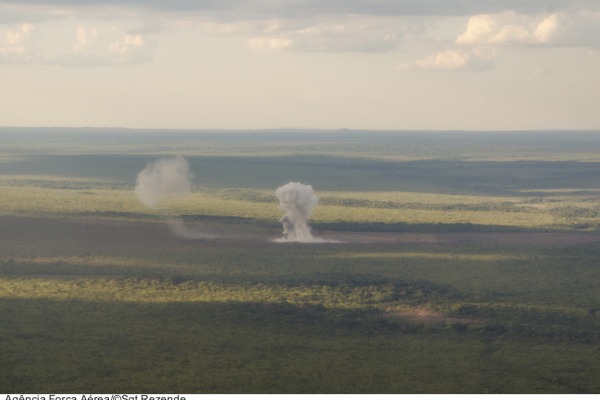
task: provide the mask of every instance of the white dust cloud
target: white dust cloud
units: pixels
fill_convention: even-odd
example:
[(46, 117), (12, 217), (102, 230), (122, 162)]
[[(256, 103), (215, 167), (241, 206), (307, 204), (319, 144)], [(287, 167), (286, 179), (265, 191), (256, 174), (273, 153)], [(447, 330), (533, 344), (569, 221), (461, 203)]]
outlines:
[[(138, 173), (135, 190), (136, 195), (141, 202), (148, 207), (152, 208), (156, 208), (165, 200), (169, 198), (185, 196), (191, 192), (191, 181), (194, 175), (190, 172), (189, 163), (183, 158), (179, 156), (171, 158), (165, 158), (149, 163), (143, 170)], [(168, 219), (168, 225), (170, 230), (176, 235), (182, 238), (194, 240), (215, 238), (215, 235), (196, 230), (190, 227), (186, 226), (180, 218), (172, 216), (167, 210), (163, 209), (162, 211)]]
[[(135, 194), (144, 205), (151, 208), (156, 208), (166, 199), (188, 195), (191, 191), (191, 181), (193, 177), (188, 162), (183, 158), (178, 156), (171, 158), (165, 158), (149, 163), (137, 176)], [(279, 221), (283, 224), (283, 237), (275, 240), (279, 242), (321, 243), (337, 242), (314, 237), (308, 224), (311, 215), (318, 202), (312, 186), (295, 182), (291, 182), (276, 189), (275, 193), (279, 201), (279, 208), (286, 213)], [(207, 239), (216, 238), (217, 236), (188, 227), (181, 218), (175, 216), (163, 208), (162, 210), (169, 219), (168, 223), (171, 231), (178, 236), (187, 239)]]
[(283, 237), (277, 241), (284, 242), (302, 242), (307, 243), (323, 241), (313, 237), (308, 221), (314, 209), (318, 203), (318, 199), (315, 194), (312, 186), (295, 182), (291, 182), (276, 189), (275, 193), (279, 201), (279, 208), (286, 213), (279, 221), (283, 224)]
[(136, 195), (142, 203), (149, 207), (153, 208), (157, 207), (159, 203), (168, 198), (182, 196), (189, 194), (191, 190), (191, 180), (193, 177), (189, 169), (189, 163), (184, 158), (177, 156), (178, 157), (160, 159), (154, 162), (148, 163), (145, 169), (138, 173), (135, 190)]

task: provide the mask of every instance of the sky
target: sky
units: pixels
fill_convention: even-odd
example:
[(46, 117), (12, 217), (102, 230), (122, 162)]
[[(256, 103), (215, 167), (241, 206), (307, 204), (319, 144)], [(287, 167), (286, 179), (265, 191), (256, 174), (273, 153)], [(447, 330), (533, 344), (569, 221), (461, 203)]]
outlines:
[(600, 129), (600, 0), (117, 0), (0, 0), (0, 126), (50, 127), (105, 127), (191, 129), (278, 129), (477, 130)]

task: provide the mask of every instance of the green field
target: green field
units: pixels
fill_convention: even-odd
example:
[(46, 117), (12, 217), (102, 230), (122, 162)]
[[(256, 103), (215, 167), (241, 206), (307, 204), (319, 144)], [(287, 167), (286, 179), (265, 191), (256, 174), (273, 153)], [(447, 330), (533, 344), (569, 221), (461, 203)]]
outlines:
[[(0, 133), (0, 349), (0, 393), (80, 393), (131, 392), (178, 393), (599, 393), (600, 385), (600, 132), (401, 132), (313, 131), (219, 132), (1, 128)], [(179, 154), (187, 157), (194, 175), (192, 194), (163, 203), (159, 209), (148, 209), (134, 196), (135, 177), (151, 160)], [(320, 201), (310, 221), (315, 236), (335, 239), (337, 243), (307, 244), (272, 242), (281, 234), (275, 189), (292, 180), (312, 185)], [(181, 217), (190, 228), (212, 234), (213, 239), (188, 240), (171, 233), (169, 219)]]

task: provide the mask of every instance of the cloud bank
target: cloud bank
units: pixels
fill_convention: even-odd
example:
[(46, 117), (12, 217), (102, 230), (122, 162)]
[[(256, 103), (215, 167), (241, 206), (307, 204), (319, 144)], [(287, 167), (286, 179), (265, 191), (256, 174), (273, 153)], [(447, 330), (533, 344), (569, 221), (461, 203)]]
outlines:
[(492, 68), (497, 63), (497, 58), (501, 51), (509, 46), (536, 47), (582, 47), (592, 49), (600, 49), (600, 12), (593, 12), (586, 9), (569, 13), (564, 12), (528, 15), (516, 13), (512, 11), (493, 14), (481, 14), (470, 16), (464, 31), (454, 39), (454, 47), (448, 48), (437, 53), (415, 61), (401, 64), (399, 69), (438, 70), (484, 70)]
[(317, 21), (300, 21), (287, 22), (283, 20), (274, 21), (269, 25), (251, 36), (248, 40), (250, 49), (267, 50), (286, 50), (312, 52), (383, 52), (395, 49), (399, 44), (403, 36), (410, 28), (397, 23), (399, 21), (389, 18), (379, 18), (360, 16), (349, 16), (344, 18), (328, 19), (321, 19)]
[(527, 1), (517, 0), (489, 0), (485, 1), (475, 0), (368, 0), (361, 1), (345, 0), (330, 0), (326, 1), (306, 0), (283, 0), (279, 1), (261, 0), (104, 0), (3, 0), (0, 4), (19, 5), (73, 9), (83, 9), (93, 7), (113, 7), (176, 13), (183, 12), (215, 12), (251, 16), (266, 16), (303, 17), (320, 14), (336, 15), (345, 14), (370, 15), (404, 15), (413, 16), (417, 15), (438, 16), (466, 16), (475, 14), (496, 13), (512, 10), (518, 13), (531, 14), (583, 8), (599, 11), (600, 6), (596, 0), (531, 0)]
[(551, 46), (574, 47), (600, 47), (600, 12), (592, 12), (583, 10), (575, 13), (554, 13), (531, 16), (517, 14), (513, 12), (477, 15), (470, 17), (465, 31), (456, 40), (457, 45), (494, 45)]
[[(196, 0), (21, 0), (0, 0), (0, 63), (61, 65), (66, 66), (116, 66), (152, 62), (161, 33), (177, 31), (183, 26), (193, 27), (200, 34), (240, 37), (250, 50), (337, 53), (379, 53), (395, 51), (410, 43), (421, 40), (436, 29), (435, 25), (443, 18), (466, 18), (465, 30), (453, 37), (444, 37), (441, 31), (436, 38), (437, 45), (428, 56), (399, 63), (399, 70), (454, 71), (484, 71), (495, 67), (505, 46), (530, 46), (583, 47), (595, 51), (600, 50), (600, 2), (593, 0), (493, 0), (487, 1), (465, 0), (368, 0), (364, 1), (340, 0), (321, 1), (311, 0)], [(47, 21), (59, 21), (70, 26), (70, 34), (61, 33), (60, 39)]]

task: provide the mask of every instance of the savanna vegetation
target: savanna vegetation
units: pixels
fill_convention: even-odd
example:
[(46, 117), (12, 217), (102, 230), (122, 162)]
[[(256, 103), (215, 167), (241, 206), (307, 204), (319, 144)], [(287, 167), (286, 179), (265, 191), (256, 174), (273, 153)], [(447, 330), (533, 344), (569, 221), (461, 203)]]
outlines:
[[(108, 130), (28, 130), (3, 128), (0, 137), (0, 392), (312, 393), (600, 393), (600, 201), (600, 132), (465, 133), (461, 132), (179, 132)], [(320, 200), (311, 221), (315, 235), (341, 239), (337, 243), (305, 244), (272, 242), (281, 232), (274, 189), (291, 180), (313, 185)], [(177, 153), (187, 157), (195, 177), (191, 195), (167, 201), (157, 209), (145, 208), (134, 195), (136, 174), (150, 161)], [(191, 227), (216, 234), (214, 239), (186, 240), (168, 230), (171, 217), (181, 217)]]

